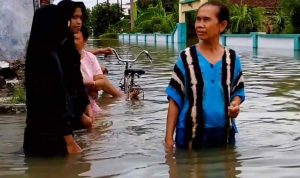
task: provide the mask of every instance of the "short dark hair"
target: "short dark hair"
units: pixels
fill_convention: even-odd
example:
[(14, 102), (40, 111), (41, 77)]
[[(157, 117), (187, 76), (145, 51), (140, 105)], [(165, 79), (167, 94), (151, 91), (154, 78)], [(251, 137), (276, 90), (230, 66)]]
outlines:
[(197, 12), (203, 7), (208, 5), (217, 6), (219, 9), (219, 14), (218, 12), (217, 17), (219, 21), (219, 22), (226, 21), (227, 21), (228, 25), (229, 25), (230, 20), (229, 15), (229, 11), (228, 7), (221, 3), (222, 2), (214, 1), (209, 1), (203, 4), (198, 8)]
[(84, 26), (82, 26), (81, 30), (84, 41), (87, 41), (89, 36), (89, 33), (88, 28), (87, 28)]

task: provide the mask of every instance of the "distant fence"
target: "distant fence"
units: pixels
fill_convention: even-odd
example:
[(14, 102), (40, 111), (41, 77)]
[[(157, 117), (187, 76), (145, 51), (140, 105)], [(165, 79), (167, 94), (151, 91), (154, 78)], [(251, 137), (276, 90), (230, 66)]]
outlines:
[[(250, 48), (260, 48), (281, 49), (300, 50), (300, 34), (267, 34), (259, 32), (253, 32), (249, 34), (223, 34), (220, 39), (220, 43), (225, 46), (249, 47)], [(183, 49), (186, 45), (187, 41), (187, 28), (186, 23), (177, 23), (176, 28), (171, 34), (165, 34), (157, 33), (149, 34), (133, 33), (135, 34), (125, 33), (119, 34), (119, 40), (124, 43), (132, 44), (136, 44), (158, 46), (173, 46), (179, 50)]]
[(186, 24), (184, 23), (177, 23), (175, 29), (172, 33), (168, 34), (155, 33), (151, 34), (133, 33), (125, 33), (119, 34), (119, 40), (124, 43), (133, 44), (147, 45), (156, 46), (171, 47), (176, 49), (179, 50), (183, 49), (186, 45), (187, 39), (186, 35), (187, 33)]
[(300, 50), (300, 34), (265, 34), (254, 32), (253, 33), (247, 34), (224, 34), (220, 39), (221, 44), (224, 46), (238, 46), (242, 47), (261, 48), (281, 49)]

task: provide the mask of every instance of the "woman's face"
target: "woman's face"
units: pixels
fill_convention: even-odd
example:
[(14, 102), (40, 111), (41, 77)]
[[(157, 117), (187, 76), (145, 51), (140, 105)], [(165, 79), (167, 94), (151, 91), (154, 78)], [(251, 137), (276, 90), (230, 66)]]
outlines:
[(225, 29), (227, 25), (227, 21), (219, 22), (218, 18), (217, 16), (219, 12), (219, 8), (216, 6), (211, 5), (207, 5), (202, 7), (198, 10), (198, 11), (195, 23), (195, 29), (198, 39), (203, 40), (209, 40), (215, 38), (219, 38), (219, 36)]
[(74, 39), (75, 45), (77, 50), (80, 51), (84, 48), (85, 44), (85, 40), (84, 39), (81, 31), (77, 32), (79, 33), (74, 34)]
[(83, 16), (81, 8), (77, 7), (75, 10), (71, 19), (70, 27), (71, 31), (75, 34), (79, 32), (82, 26), (83, 21), (82, 23)]

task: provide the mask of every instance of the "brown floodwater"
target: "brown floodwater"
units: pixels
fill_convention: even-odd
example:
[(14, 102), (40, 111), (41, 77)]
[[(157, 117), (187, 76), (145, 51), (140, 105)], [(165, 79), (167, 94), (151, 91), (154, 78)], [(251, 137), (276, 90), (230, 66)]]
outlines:
[[(296, 53), (276, 50), (264, 50), (254, 51), (250, 49), (237, 49), (241, 57), (244, 72), (246, 95), (246, 101), (242, 104), (241, 112), (236, 121), (239, 129), (236, 146), (233, 148), (196, 151), (177, 150), (172, 154), (166, 154), (164, 150), (164, 140), (166, 117), (168, 105), (165, 90), (168, 84), (173, 66), (178, 56), (178, 51), (172, 48), (141, 46), (150, 51), (153, 58), (152, 64), (145, 60), (141, 60), (135, 63), (133, 67), (143, 69), (147, 72), (136, 81), (144, 88), (145, 96), (144, 100), (136, 101), (117, 101), (105, 96), (99, 97), (99, 103), (103, 110), (102, 118), (97, 120), (93, 129), (88, 131), (84, 130), (75, 133), (75, 138), (83, 149), (83, 153), (79, 155), (48, 159), (34, 158), (25, 158), (22, 151), (23, 133), (26, 115), (0, 115), (0, 177), (11, 178), (35, 178), (58, 177), (68, 178), (79, 177), (154, 178), (180, 178), (263, 177), (281, 178), (286, 177), (299, 177), (300, 168), (300, 60)], [(99, 56), (99, 62), (110, 70), (108, 77), (116, 87), (122, 76), (124, 66), (118, 63), (114, 57), (103, 58)], [(128, 45), (110, 41), (109, 45), (124, 51)], [(102, 42), (92, 41), (89, 46), (102, 46), (107, 44)]]

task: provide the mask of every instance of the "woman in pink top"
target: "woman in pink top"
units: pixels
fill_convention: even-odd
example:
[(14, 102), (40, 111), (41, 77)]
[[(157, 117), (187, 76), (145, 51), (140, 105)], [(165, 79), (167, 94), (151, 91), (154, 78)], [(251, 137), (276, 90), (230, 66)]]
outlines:
[[(91, 83), (94, 85), (95, 79), (94, 81), (94, 76), (104, 75), (99, 64), (95, 56), (91, 53), (83, 49), (81, 52), (81, 67), (80, 67), (83, 78), (84, 84)], [(89, 98), (90, 102), (94, 115), (95, 115), (101, 111), (100, 107), (98, 106), (94, 97), (96, 97), (89, 94)], [(92, 93), (89, 91), (88, 89), (88, 93)], [(98, 95), (98, 90), (96, 90), (96, 91)], [(91, 88), (90, 90), (92, 90)]]
[(88, 38), (88, 32), (86, 28), (82, 27), (80, 32), (79, 32), (74, 35), (75, 37), (75, 44), (78, 51), (80, 52), (81, 56), (81, 71), (83, 78), (83, 80), (88, 92), (89, 98), (92, 108), (94, 115), (97, 115), (101, 110), (99, 106), (97, 105), (96, 100), (98, 96), (98, 91), (102, 89), (105, 92), (110, 94), (114, 97), (120, 97), (124, 96), (124, 94), (113, 86), (106, 77), (107, 76), (104, 76), (100, 66), (95, 55), (85, 50), (84, 49), (86, 43)]

